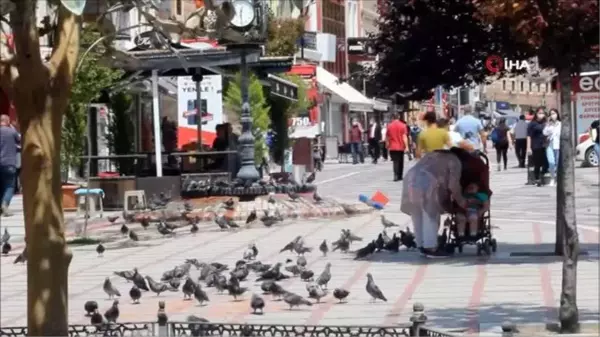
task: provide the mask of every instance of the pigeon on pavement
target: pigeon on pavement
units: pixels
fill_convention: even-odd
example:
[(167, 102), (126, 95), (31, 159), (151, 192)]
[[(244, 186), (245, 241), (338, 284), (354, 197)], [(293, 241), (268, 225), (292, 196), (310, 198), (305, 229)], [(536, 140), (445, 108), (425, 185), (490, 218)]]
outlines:
[(325, 267), (324, 271), (321, 274), (316, 280), (316, 284), (325, 288), (326, 290), (328, 282), (331, 280), (331, 263), (328, 262)]
[(338, 299), (341, 304), (346, 297), (350, 294), (350, 292), (344, 289), (340, 288), (336, 288), (333, 293), (333, 296), (337, 299)]
[(262, 315), (264, 312), (265, 302), (263, 298), (256, 294), (253, 294), (251, 298), (250, 305), (252, 309), (254, 314), (257, 314), (257, 310), (259, 310)]
[(290, 311), (294, 306), (298, 307), (302, 305), (312, 306), (312, 302), (296, 294), (292, 293), (287, 293), (283, 298), (284, 302), (286, 302), (289, 306)]
[(142, 294), (139, 288), (134, 284), (130, 290), (129, 293), (130, 297), (132, 300), (133, 304), (138, 304), (140, 303), (139, 300), (141, 298)]
[(105, 292), (109, 297), (109, 299), (111, 299), (115, 296), (121, 296), (120, 292), (112, 284), (112, 283), (108, 277), (104, 280), (103, 289)]
[(319, 247), (319, 249), (323, 254), (323, 256), (326, 256), (329, 250), (326, 240), (323, 240), (323, 241)]
[(384, 301), (387, 302), (386, 298), (380, 289), (375, 283), (371, 274), (369, 272), (367, 275), (368, 281), (367, 279), (366, 289), (367, 293), (372, 297), (373, 302), (379, 299)]
[(111, 307), (105, 312), (104, 316), (108, 322), (111, 322), (116, 323), (120, 313), (119, 310), (119, 306), (118, 308), (119, 301), (115, 299)]

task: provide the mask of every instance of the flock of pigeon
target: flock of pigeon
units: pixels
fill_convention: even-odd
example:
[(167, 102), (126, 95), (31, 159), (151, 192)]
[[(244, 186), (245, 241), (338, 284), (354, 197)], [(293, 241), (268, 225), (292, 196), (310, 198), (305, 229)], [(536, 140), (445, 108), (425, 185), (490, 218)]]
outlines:
[[(158, 281), (147, 275), (143, 276), (138, 269), (119, 271), (115, 271), (114, 274), (133, 284), (128, 292), (132, 304), (139, 304), (145, 293), (152, 293), (158, 296), (167, 292), (183, 292), (183, 301), (196, 300), (201, 307), (210, 302), (209, 289), (214, 289), (216, 294), (228, 294), (235, 301), (241, 300), (249, 291), (249, 283), (258, 282), (263, 295), (253, 293), (250, 298), (249, 311), (255, 314), (262, 314), (267, 305), (266, 294), (273, 300), (285, 302), (291, 311), (294, 307), (309, 306), (319, 302), (330, 293), (328, 286), (332, 278), (330, 262), (326, 263), (323, 271), (317, 275), (309, 268), (305, 255), (312, 252), (313, 248), (306, 245), (302, 237), (298, 236), (286, 245), (279, 252), (288, 252), (297, 254), (295, 261), (289, 257), (283, 262), (268, 264), (258, 261), (259, 251), (255, 244), (250, 244), (240, 260), (232, 266), (217, 262), (210, 263), (202, 262), (194, 258), (186, 259), (184, 263), (164, 272)], [(381, 216), (384, 229), (377, 238), (355, 252), (355, 259), (362, 259), (376, 252), (383, 251), (398, 252), (402, 244), (408, 249), (415, 248), (414, 236), (409, 230), (396, 232), (390, 239), (387, 232), (390, 228), (399, 226)], [(115, 297), (121, 297), (121, 292), (107, 276), (102, 287), (109, 299), (114, 299), (113, 305), (101, 315), (97, 301), (89, 301), (85, 303), (85, 310), (93, 324), (115, 323), (119, 316), (119, 300)], [(329, 244), (324, 239), (318, 248), (324, 258), (331, 252), (340, 251), (344, 253), (349, 252), (352, 244), (364, 240), (347, 229), (342, 229), (339, 239)], [(373, 277), (369, 272), (365, 288), (372, 301), (387, 299), (375, 282)], [(306, 283), (306, 296), (285, 290), (285, 280), (297, 278)], [(344, 304), (350, 292), (339, 286), (332, 291), (333, 298)], [(159, 301), (158, 318), (166, 320), (165, 302)], [(190, 314), (187, 321), (208, 322), (208, 320)], [(198, 277), (192, 276), (192, 270), (197, 270)]]

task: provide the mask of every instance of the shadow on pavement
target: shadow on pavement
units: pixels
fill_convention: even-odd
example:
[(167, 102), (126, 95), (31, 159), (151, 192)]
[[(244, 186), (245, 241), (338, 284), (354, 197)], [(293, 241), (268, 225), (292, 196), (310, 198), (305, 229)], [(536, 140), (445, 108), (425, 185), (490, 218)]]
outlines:
[[(511, 302), (501, 302), (490, 305), (483, 303), (475, 310), (469, 310), (464, 307), (454, 307), (446, 308), (426, 307), (425, 313), (434, 326), (455, 327), (465, 327), (474, 323), (479, 322), (482, 330), (486, 330), (482, 325), (490, 327), (497, 325), (498, 331), (501, 324), (505, 321), (509, 321), (517, 325), (537, 323), (542, 324), (549, 322), (540, 321), (540, 317), (544, 317), (555, 322), (558, 321), (558, 315), (557, 308), (551, 307), (526, 305), (521, 303)], [(580, 322), (591, 321), (597, 322), (599, 318), (599, 313), (579, 308), (579, 318)]]

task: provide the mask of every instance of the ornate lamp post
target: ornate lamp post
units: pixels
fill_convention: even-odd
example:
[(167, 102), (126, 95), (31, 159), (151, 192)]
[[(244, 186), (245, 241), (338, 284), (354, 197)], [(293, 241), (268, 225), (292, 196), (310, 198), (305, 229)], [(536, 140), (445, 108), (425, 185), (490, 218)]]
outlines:
[(260, 45), (266, 41), (267, 17), (266, 2), (263, 0), (234, 0), (232, 3), (235, 14), (230, 20), (230, 28), (237, 34), (228, 35), (237, 37), (232, 39), (227, 48), (240, 51), (241, 61), (240, 67), (241, 77), (240, 89), (242, 102), (241, 115), (242, 133), (238, 140), (238, 149), (241, 161), (241, 166), (236, 177), (248, 184), (256, 181), (261, 177), (256, 167), (254, 156), (255, 137), (252, 132), (252, 120), (248, 89), (249, 85), (249, 71), (246, 57), (249, 51), (258, 49)]

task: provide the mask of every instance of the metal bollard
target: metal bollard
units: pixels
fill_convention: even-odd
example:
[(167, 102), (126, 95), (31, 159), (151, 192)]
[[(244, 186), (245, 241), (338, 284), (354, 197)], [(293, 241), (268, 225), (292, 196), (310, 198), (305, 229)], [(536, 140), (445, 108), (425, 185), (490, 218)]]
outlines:
[(517, 332), (518, 334), (518, 330), (515, 324), (509, 321), (504, 321), (501, 326), (502, 332), (502, 337), (513, 337)]
[(424, 312), (424, 305), (418, 302), (413, 305), (413, 313), (410, 319), (412, 323), (411, 332), (411, 336), (416, 337), (421, 336), (421, 329), (425, 324), (427, 320), (427, 317)]
[(157, 315), (158, 331), (158, 336), (163, 337), (167, 337), (169, 333), (167, 324), (168, 322), (168, 317), (165, 311), (165, 302), (161, 300), (158, 304), (159, 308)]

